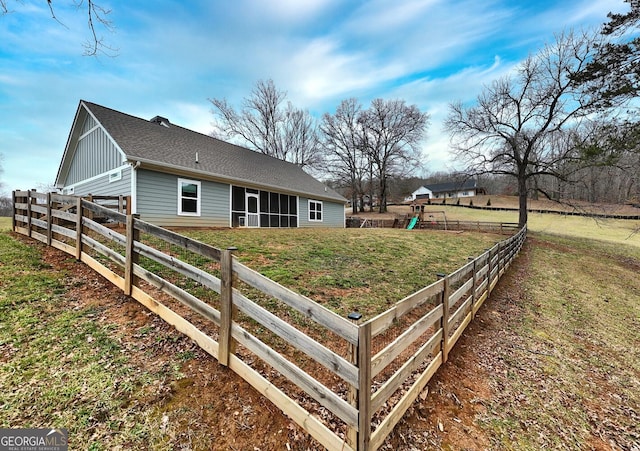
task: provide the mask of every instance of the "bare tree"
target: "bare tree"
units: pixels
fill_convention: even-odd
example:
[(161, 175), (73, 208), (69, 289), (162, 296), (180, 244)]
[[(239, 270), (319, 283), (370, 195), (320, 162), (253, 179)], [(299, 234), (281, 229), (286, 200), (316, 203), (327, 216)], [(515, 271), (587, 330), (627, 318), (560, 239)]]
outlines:
[[(359, 119), (362, 112), (361, 106), (355, 97), (342, 101), (333, 115), (325, 113), (320, 128), (323, 138), (323, 144), (328, 171), (337, 179), (345, 182), (349, 187), (353, 213), (356, 214), (359, 202), (363, 195), (363, 180), (367, 164), (366, 155), (363, 151), (363, 132)], [(361, 207), (364, 202), (360, 202)]]
[(581, 140), (577, 150), (590, 162), (589, 167), (577, 172), (575, 179), (579, 188), (573, 192), (576, 198), (593, 202), (622, 203), (627, 202), (640, 203), (640, 183), (638, 169), (640, 165), (640, 123), (628, 121), (617, 121), (612, 120), (605, 122), (596, 122), (585, 138)]
[[(2, 166), (2, 162), (4, 157), (3, 154), (0, 153), (0, 178), (4, 172), (4, 170)], [(0, 180), (0, 195), (2, 195), (4, 188), (5, 184), (3, 183), (1, 179)]]
[(581, 136), (578, 131), (588, 120), (588, 116), (597, 104), (598, 98), (573, 82), (573, 75), (582, 70), (593, 57), (598, 39), (595, 35), (567, 33), (558, 36), (553, 44), (547, 46), (539, 53), (526, 59), (514, 73), (492, 83), (478, 96), (476, 105), (467, 107), (461, 103), (452, 104), (444, 128), (450, 133), (454, 154), (467, 164), (473, 174), (501, 174), (513, 177), (517, 180), (519, 203), (519, 223), (522, 227), (527, 221), (527, 197), (529, 186), (535, 177), (545, 176), (568, 180), (567, 170), (575, 171), (577, 166), (568, 162), (578, 163), (580, 155), (575, 153), (575, 138)]
[(12, 198), (3, 194), (0, 194), (0, 217), (11, 217), (12, 215), (13, 209)]
[(308, 111), (297, 109), (289, 102), (284, 106), (286, 92), (278, 90), (272, 80), (263, 81), (259, 80), (251, 93), (251, 96), (244, 99), (242, 108), (239, 112), (224, 99), (209, 99), (213, 106), (212, 112), (217, 120), (218, 136), (225, 139), (239, 138), (244, 145), (262, 153), (297, 164), (304, 168), (313, 168), (319, 164), (321, 153), (315, 124)]
[[(97, 25), (109, 32), (113, 32), (115, 28), (109, 17), (111, 10), (104, 7), (92, 0), (75, 0), (73, 2), (77, 9), (86, 9), (87, 15), (88, 26), (91, 36), (83, 45), (85, 50), (84, 56), (96, 56), (100, 54), (111, 56), (117, 55), (118, 50), (106, 44), (102, 35), (100, 35), (96, 26)], [(53, 0), (47, 0), (47, 4), (52, 18), (62, 26), (68, 28), (58, 17), (55, 11)], [(0, 0), (0, 14), (4, 15), (15, 12), (9, 7), (9, 0)], [(18, 3), (22, 2), (16, 0)]]
[(425, 136), (429, 118), (428, 113), (422, 113), (416, 105), (407, 105), (404, 100), (393, 100), (373, 99), (370, 108), (363, 112), (359, 120), (364, 132), (363, 136), (364, 140), (363, 145), (373, 169), (379, 185), (378, 193), (379, 197), (379, 213), (387, 211), (388, 181), (389, 177), (405, 175), (420, 165), (422, 156), (420, 150), (420, 146)]

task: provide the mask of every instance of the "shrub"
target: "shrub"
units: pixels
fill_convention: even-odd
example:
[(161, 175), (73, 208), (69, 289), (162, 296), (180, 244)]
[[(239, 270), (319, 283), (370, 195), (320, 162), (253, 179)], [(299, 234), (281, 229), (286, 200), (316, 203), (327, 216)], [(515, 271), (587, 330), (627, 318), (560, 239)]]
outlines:
[(486, 206), (491, 206), (491, 202), (490, 197), (487, 201)]
[(469, 205), (469, 206), (473, 206), (473, 201), (471, 198)]

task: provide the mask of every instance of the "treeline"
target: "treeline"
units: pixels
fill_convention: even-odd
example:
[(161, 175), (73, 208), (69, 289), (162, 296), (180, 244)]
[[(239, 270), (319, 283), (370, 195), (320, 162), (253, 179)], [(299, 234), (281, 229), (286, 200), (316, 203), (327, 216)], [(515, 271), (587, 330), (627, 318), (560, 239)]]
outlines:
[(12, 214), (12, 201), (11, 197), (5, 196), (0, 196), (0, 217), (10, 217)]
[[(640, 173), (620, 166), (589, 167), (576, 171), (573, 175), (573, 180), (563, 181), (555, 177), (546, 177), (542, 176), (532, 179), (528, 192), (530, 200), (547, 199), (562, 202), (581, 201), (593, 203), (614, 204), (629, 204), (640, 205)], [(388, 204), (398, 204), (404, 202), (415, 190), (424, 185), (452, 182), (461, 183), (470, 176), (465, 173), (440, 171), (429, 174), (425, 177), (393, 177), (388, 180)], [(513, 177), (505, 175), (486, 174), (474, 177), (478, 186), (485, 189), (488, 195), (497, 195), (518, 196), (517, 180)], [(377, 185), (375, 179), (371, 187), (368, 182), (363, 183), (364, 193), (373, 192), (372, 198), (368, 194), (358, 200), (357, 208), (361, 212), (378, 208)], [(338, 180), (329, 182), (332, 187), (349, 199), (352, 193), (348, 184), (341, 184)], [(630, 154), (624, 157), (630, 163), (635, 162), (636, 168), (640, 167), (640, 154)]]

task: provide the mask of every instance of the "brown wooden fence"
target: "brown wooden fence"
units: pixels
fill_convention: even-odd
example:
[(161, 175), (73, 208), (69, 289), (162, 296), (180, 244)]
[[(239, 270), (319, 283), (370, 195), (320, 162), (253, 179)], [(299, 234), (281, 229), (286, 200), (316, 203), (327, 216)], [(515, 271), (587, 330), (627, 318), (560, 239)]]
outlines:
[[(518, 222), (463, 221), (459, 220), (433, 219), (418, 221), (413, 230), (424, 229), (458, 231), (475, 231), (496, 233), (513, 235), (519, 230)], [(406, 228), (411, 218), (410, 214), (393, 218), (377, 219), (354, 217), (348, 217), (346, 222), (348, 228)]]
[(193, 340), (203, 349), (243, 378), (329, 450), (374, 450), (379, 448), (440, 366), (446, 362), (450, 351), (502, 275), (518, 253), (526, 237), (526, 227), (494, 246), (453, 273), (440, 275), (438, 281), (399, 301), (384, 313), (357, 324), (282, 286), (240, 263), (231, 249), (219, 249), (145, 222), (137, 218), (76, 197), (23, 191), (14, 191), (13, 230), (73, 255)]

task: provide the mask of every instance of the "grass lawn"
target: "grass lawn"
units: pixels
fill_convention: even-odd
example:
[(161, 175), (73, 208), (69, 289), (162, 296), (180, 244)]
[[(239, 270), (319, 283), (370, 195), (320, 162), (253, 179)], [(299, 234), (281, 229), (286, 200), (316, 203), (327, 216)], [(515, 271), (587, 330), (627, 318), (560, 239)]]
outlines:
[(400, 229), (264, 229), (258, 232), (244, 229), (229, 230), (189, 231), (183, 232), (193, 238), (223, 249), (233, 245), (239, 249), (234, 253), (243, 263), (287, 287), (307, 296), (344, 316), (355, 309), (368, 318), (382, 312), (404, 297), (436, 281), (438, 273), (450, 273), (465, 264), (469, 256), (477, 256), (506, 236), (487, 234), (409, 231)]
[[(584, 238), (640, 247), (640, 234), (633, 231), (640, 231), (640, 221), (628, 220), (598, 219), (576, 216), (566, 216), (554, 214), (528, 213), (528, 226), (530, 231), (556, 235)], [(518, 222), (518, 213), (510, 211), (488, 211), (452, 206), (430, 205), (425, 207), (425, 211), (444, 211), (448, 220), (473, 221)], [(391, 207), (392, 211), (400, 213), (408, 213), (408, 207)]]
[(0, 232), (1, 232), (12, 229), (11, 228), (11, 218), (9, 217), (0, 217)]
[(0, 359), (0, 427), (51, 427), (68, 428), (70, 435), (70, 449), (113, 449), (118, 446), (141, 449), (147, 446), (149, 431), (146, 425), (149, 413), (142, 402), (148, 397), (148, 386), (158, 386), (167, 378), (176, 378), (175, 368), (147, 369), (131, 363), (127, 347), (134, 344), (123, 345), (122, 336), (116, 324), (104, 321), (99, 308), (78, 302), (70, 296), (70, 290), (92, 281), (70, 280), (66, 271), (43, 260), (42, 247), (31, 246), (18, 242), (4, 231), (0, 236)]
[[(0, 427), (68, 427), (73, 449), (210, 449), (225, 442), (225, 449), (252, 449), (269, 439), (274, 449), (286, 449), (301, 432), (289, 427), (272, 405), (258, 397), (249, 407), (237, 380), (164, 323), (147, 314), (70, 257), (53, 258), (44, 247), (24, 244), (8, 234), (9, 218), (0, 218)], [(531, 214), (532, 239), (525, 254), (508, 270), (519, 276), (505, 302), (486, 303), (482, 334), (469, 338), (467, 351), (481, 362), (461, 379), (480, 374), (483, 384), (490, 385), (490, 394), (483, 398), (469, 383), (470, 399), (454, 406), (460, 410), (481, 404), (482, 410), (470, 420), (453, 421), (438, 411), (413, 423), (400, 423), (405, 445), (411, 437), (441, 439), (440, 420), (451, 434), (459, 426), (463, 436), (482, 435), (493, 449), (608, 449), (614, 442), (619, 449), (632, 449), (640, 440), (637, 429), (640, 400), (640, 243), (632, 231), (639, 223)], [(436, 272), (450, 272), (497, 241), (497, 235), (396, 230), (299, 230), (238, 230), (188, 231), (188, 235), (221, 248), (236, 246), (240, 261), (293, 289), (302, 292), (342, 314), (357, 308), (370, 316), (435, 279)], [(513, 221), (513, 214), (446, 207), (448, 219)], [(452, 385), (434, 386), (418, 404), (433, 405), (433, 396), (456, 399)], [(198, 410), (188, 409), (188, 399), (233, 389), (228, 398), (221, 396)], [(183, 412), (168, 410), (178, 398), (186, 400)], [(413, 449), (398, 442), (395, 449)], [(447, 449), (460, 449), (454, 441)], [(188, 425), (176, 426), (188, 418)]]
[(524, 279), (520, 293), (510, 293), (502, 305), (494, 308), (502, 315), (499, 335), (493, 336), (490, 350), (484, 350), (483, 361), (494, 396), (487, 403), (487, 411), (477, 418), (495, 449), (524, 450), (549, 449), (637, 449), (640, 445), (640, 323), (640, 248), (587, 239), (566, 238), (555, 235), (534, 234), (527, 262), (522, 262)]

